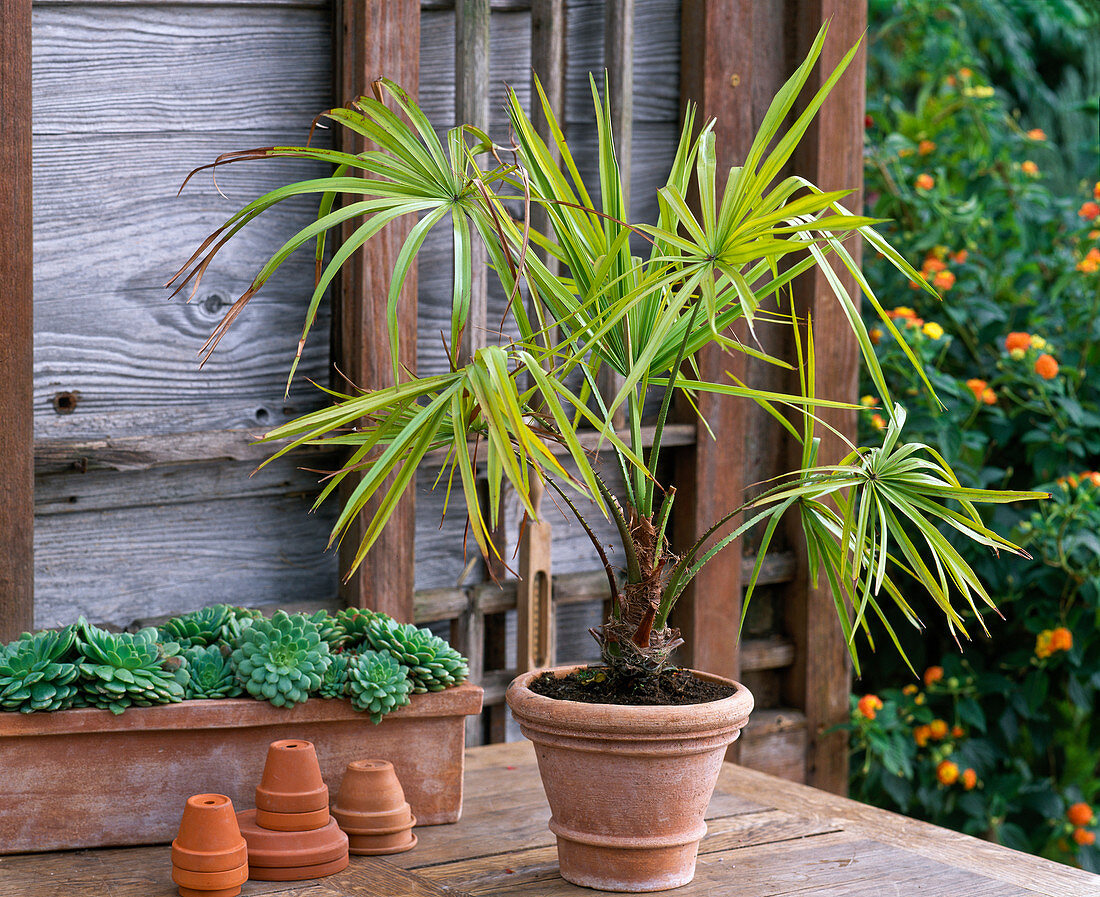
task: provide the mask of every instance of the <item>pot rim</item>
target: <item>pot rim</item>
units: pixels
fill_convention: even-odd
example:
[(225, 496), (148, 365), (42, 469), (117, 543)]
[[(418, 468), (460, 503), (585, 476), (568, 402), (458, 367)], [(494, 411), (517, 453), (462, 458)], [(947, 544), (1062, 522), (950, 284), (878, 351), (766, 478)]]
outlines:
[(571, 664), (540, 669), (522, 673), (513, 680), (506, 691), (506, 701), (520, 723), (544, 723), (586, 730), (628, 734), (650, 732), (669, 735), (707, 732), (734, 724), (739, 728), (747, 721), (754, 705), (753, 697), (745, 686), (729, 678), (691, 669), (686, 670), (701, 679), (733, 686), (736, 691), (728, 697), (704, 703), (677, 705), (626, 705), (589, 703), (552, 698), (535, 693), (529, 687), (530, 681), (548, 671), (559, 678), (571, 672), (593, 666), (589, 664)]

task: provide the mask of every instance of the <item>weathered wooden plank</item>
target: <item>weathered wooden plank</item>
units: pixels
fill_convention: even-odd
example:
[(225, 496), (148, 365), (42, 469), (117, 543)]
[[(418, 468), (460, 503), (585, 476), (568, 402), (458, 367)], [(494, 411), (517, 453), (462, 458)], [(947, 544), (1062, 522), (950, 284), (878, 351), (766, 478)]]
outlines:
[(0, 316), (0, 417), (5, 423), (0, 429), (0, 578), (0, 644), (9, 641), (31, 626), (34, 610), (33, 523), (33, 441), (32, 394), (33, 332), (32, 178), (31, 90), (31, 0), (5, 0), (0, 18), (0, 247), (0, 282), (3, 292)]
[[(804, 578), (794, 587), (803, 600), (788, 603), (788, 628), (797, 645), (796, 662), (789, 675), (787, 700), (806, 710), (810, 740), (807, 773), (808, 783), (838, 793), (846, 793), (848, 782), (847, 738), (836, 726), (847, 719), (851, 675), (844, 637), (836, 620), (832, 595), (823, 581), (818, 588), (809, 581), (807, 566), (803, 561)], [(862, 50), (826, 101), (793, 159), (796, 170), (823, 190), (856, 189), (849, 207), (861, 208), (865, 59)], [(816, 271), (798, 279), (795, 285), (795, 303), (801, 315), (812, 315), (822, 397), (853, 402), (857, 399), (860, 361), (856, 340), (824, 274)], [(823, 53), (805, 90), (809, 97), (845, 54), (862, 37), (866, 26), (867, 4), (827, 0), (806, 4), (787, 25), (796, 32), (798, 59), (807, 51), (823, 22), (832, 22)], [(842, 439), (823, 431), (820, 464), (837, 463), (848, 451)], [(856, 439), (855, 412), (825, 412), (822, 417), (848, 440)], [(840, 264), (837, 274), (852, 295), (859, 295), (854, 280)], [(858, 241), (848, 245), (858, 264), (860, 253)]]
[[(245, 288), (268, 254), (315, 213), (306, 202), (272, 210), (218, 255), (193, 302), (169, 300), (163, 284), (209, 232), (238, 206), (283, 181), (289, 170), (278, 166), (239, 166), (219, 177), (219, 184), (234, 200), (221, 198), (209, 178), (198, 178), (178, 199), (174, 196), (187, 171), (242, 143), (239, 134), (192, 135), (36, 137), (35, 176), (35, 425), (38, 438), (102, 438), (235, 428), (265, 429), (319, 405), (325, 398), (306, 378), (325, 380), (329, 350), (323, 336), (307, 346), (300, 375), (288, 400), (284, 398), (286, 372), (294, 355), (312, 282), (312, 260), (305, 255), (291, 259), (256, 298), (201, 371), (196, 354), (228, 306)], [(267, 132), (254, 142), (274, 142), (291, 136), (283, 132)], [(327, 311), (318, 323), (321, 334), (327, 326)], [(321, 170), (309, 165), (301, 173)]]
[(741, 753), (739, 762), (743, 766), (796, 782), (804, 782), (806, 773), (805, 761), (808, 739), (805, 714), (799, 711), (787, 709), (769, 709), (765, 710), (754, 710), (748, 725), (741, 734)]
[[(333, 346), (335, 366), (353, 383), (376, 389), (392, 384), (393, 376), (388, 352), (382, 350), (389, 342), (386, 314), (386, 297), (394, 264), (402, 243), (415, 222), (410, 219), (393, 224), (352, 257), (343, 269), (335, 295)], [(336, 93), (340, 98), (369, 94), (371, 82), (383, 75), (397, 82), (414, 98), (419, 84), (420, 12), (418, 0), (367, 0), (340, 0), (336, 4)], [(384, 610), (402, 621), (413, 618), (415, 507), (411, 489), (399, 504), (366, 562), (354, 573), (349, 572), (363, 532), (386, 492), (379, 493), (358, 517), (341, 545), (342, 595), (349, 605)], [(398, 362), (413, 372), (416, 368), (417, 294), (415, 271), (402, 284), (398, 332), (401, 348)], [(339, 138), (342, 149), (357, 152), (365, 148), (364, 141), (344, 132)], [(357, 479), (348, 476), (341, 494), (346, 498)], [(359, 223), (353, 221), (344, 226), (345, 239)]]
[[(310, 476), (286, 469), (282, 480), (260, 480), (251, 495), (246, 491), (248, 467), (227, 464), (227, 470), (207, 470), (206, 495), (201, 474), (169, 468), (133, 473), (89, 474), (87, 481), (75, 476), (54, 477), (42, 492), (50, 512), (67, 503), (92, 507), (113, 489), (119, 498), (102, 509), (39, 515), (35, 535), (36, 603), (34, 624), (40, 628), (73, 622), (82, 612), (94, 621), (124, 626), (137, 618), (184, 612), (217, 602), (256, 606), (290, 603), (310, 596), (328, 603), (338, 590), (335, 554), (324, 551), (332, 521), (330, 508), (307, 514), (313, 498)], [(170, 501), (173, 490), (184, 492), (181, 505)], [(238, 497), (225, 497), (238, 479)], [(141, 505), (147, 498), (161, 503)]]
[[(751, 139), (750, 112), (730, 82), (735, 55), (730, 39), (744, 46), (749, 40), (744, 26), (749, 6), (732, 0), (709, 0), (684, 5), (681, 26), (681, 103), (696, 102), (702, 120), (716, 118), (715, 137), (718, 170), (725, 171), (743, 157)], [(695, 542), (713, 523), (743, 502), (745, 450), (743, 429), (744, 409), (727, 397), (710, 394), (698, 396), (698, 417), (706, 421), (714, 435), (713, 439), (701, 424), (694, 452), (678, 453), (675, 478), (678, 492), (674, 515), (676, 545), (683, 549)], [(740, 669), (736, 647), (741, 603), (742, 545), (739, 539), (705, 566), (676, 607), (676, 624), (684, 634), (686, 652), (691, 666), (737, 679)], [(724, 381), (727, 371), (739, 380), (744, 378), (745, 358), (740, 353), (730, 356), (712, 346), (697, 357), (702, 377)], [(682, 407), (679, 414), (695, 420), (694, 409)], [(738, 749), (735, 742), (730, 754), (736, 759)]]
[(634, 112), (634, 65), (635, 7), (634, 0), (606, 0), (604, 24), (604, 61), (608, 82), (608, 95), (614, 131), (614, 143), (620, 167), (620, 179), (622, 183), (626, 209), (630, 208), (631, 161)]
[(198, 14), (187, 4), (114, 5), (97, 2), (58, 5), (34, 4), (34, 135), (119, 134), (213, 131), (236, 132), (236, 140), (222, 151), (252, 144), (241, 132), (264, 132), (276, 126), (305, 134), (313, 117), (331, 106), (331, 37), (328, 5), (266, 5), (231, 3), (211, 4)]

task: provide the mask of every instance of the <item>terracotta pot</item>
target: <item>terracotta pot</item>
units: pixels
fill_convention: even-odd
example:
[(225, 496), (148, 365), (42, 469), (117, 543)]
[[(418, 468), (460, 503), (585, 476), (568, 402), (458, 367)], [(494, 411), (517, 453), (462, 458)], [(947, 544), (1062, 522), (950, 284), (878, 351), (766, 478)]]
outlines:
[(260, 827), (256, 822), (256, 810), (245, 810), (236, 816), (242, 834), (248, 845), (248, 860), (250, 869), (278, 867), (294, 868), (329, 863), (348, 856), (348, 837), (333, 820), (321, 828), (307, 831), (293, 832), (274, 831)]
[(256, 789), (256, 808), (274, 813), (285, 814), (309, 813), (328, 808), (328, 789), (323, 780), (314, 745), (302, 739), (285, 739), (272, 742), (267, 753), (263, 775), (260, 785)]
[(349, 836), (351, 853), (358, 855), (387, 855), (407, 851), (417, 844), (417, 837), (411, 830), (416, 823), (392, 763), (385, 760), (359, 760), (348, 764), (332, 813), (340, 826)]
[(253, 880), (260, 881), (302, 881), (314, 879), (334, 874), (341, 871), (349, 865), (349, 857), (345, 855), (340, 859), (321, 864), (298, 867), (250, 867), (249, 877)]
[(171, 859), (174, 866), (184, 870), (203, 873), (223, 872), (235, 869), (247, 862), (247, 845), (240, 832), (232, 803), (227, 796), (218, 794), (198, 794), (187, 798), (176, 839), (171, 844)]
[(330, 822), (330, 813), (327, 805), (321, 809), (309, 812), (293, 813), (279, 813), (256, 808), (256, 822), (261, 827), (270, 830), (288, 832), (303, 832), (322, 828)]
[[(532, 692), (527, 685), (544, 671), (533, 671), (517, 677), (507, 689), (506, 700), (524, 735), (534, 743), (542, 781), (552, 814), (549, 826), (556, 835), (561, 876), (574, 884), (601, 890), (635, 892), (663, 890), (682, 886), (693, 879), (699, 842), (706, 831), (704, 817), (727, 746), (737, 738), (753, 707), (752, 695), (742, 685), (703, 673), (695, 673), (699, 678), (727, 684), (737, 689), (730, 697), (708, 703), (678, 706), (628, 706), (592, 704), (552, 699)], [(559, 677), (582, 667), (572, 666), (551, 670)]]
[(186, 870), (173, 866), (172, 879), (179, 887), (181, 897), (190, 897), (194, 894), (209, 897), (213, 894), (223, 897), (231, 897), (241, 892), (241, 887), (250, 875), (247, 863), (234, 869), (218, 872), (197, 872)]
[(313, 699), (289, 709), (252, 699), (193, 700), (173, 705), (129, 709), (117, 716), (106, 710), (82, 709), (32, 714), (0, 713), (0, 755), (3, 759), (3, 810), (0, 814), (0, 854), (106, 846), (169, 843), (180, 824), (180, 809), (190, 795), (211, 790), (226, 795), (240, 808), (252, 805), (270, 742), (292, 737), (314, 742), (324, 778), (335, 794), (349, 761), (367, 756), (392, 760), (403, 784), (405, 795), (421, 826), (455, 822), (460, 818), (466, 715), (480, 713), (483, 689), (468, 683), (439, 692), (412, 695), (409, 705), (394, 710), (377, 725), (347, 701)]

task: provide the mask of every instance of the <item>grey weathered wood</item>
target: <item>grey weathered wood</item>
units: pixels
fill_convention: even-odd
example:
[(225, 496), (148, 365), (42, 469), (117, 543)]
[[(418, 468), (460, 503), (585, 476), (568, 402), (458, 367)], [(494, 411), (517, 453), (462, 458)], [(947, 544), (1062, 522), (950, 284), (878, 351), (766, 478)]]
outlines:
[(0, 444), (0, 644), (17, 637), (33, 620), (33, 435), (32, 412), (33, 314), (32, 208), (32, 135), (30, 125), (32, 79), (30, 0), (5, 0), (0, 17), (0, 247), (0, 282), (3, 295), (0, 312)]
[(634, 110), (634, 59), (635, 7), (634, 0), (606, 0), (605, 7), (604, 42), (604, 55), (608, 81), (608, 96), (612, 117), (615, 148), (619, 163), (626, 210), (630, 209), (631, 159)]
[(183, 612), (217, 602), (261, 606), (292, 602), (309, 597), (328, 604), (337, 593), (336, 557), (324, 549), (333, 520), (330, 507), (309, 515), (317, 477), (286, 465), (249, 479), (252, 465), (228, 464), (164, 468), (130, 473), (100, 472), (39, 478), (40, 510), (35, 535), (36, 596), (35, 625), (41, 627), (73, 622), (81, 612), (94, 621), (124, 626), (136, 618)]

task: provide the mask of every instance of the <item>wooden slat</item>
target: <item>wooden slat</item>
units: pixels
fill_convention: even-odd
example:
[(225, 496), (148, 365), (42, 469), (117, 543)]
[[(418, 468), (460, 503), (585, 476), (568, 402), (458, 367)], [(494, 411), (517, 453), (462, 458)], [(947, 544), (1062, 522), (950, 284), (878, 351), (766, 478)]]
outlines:
[[(806, 755), (808, 740), (806, 717), (801, 711), (789, 709), (754, 710), (748, 726), (741, 734), (741, 765), (795, 782), (804, 782), (806, 775)], [(747, 642), (742, 648), (750, 647)]]
[[(794, 590), (805, 599), (788, 603), (788, 630), (797, 645), (797, 660), (788, 677), (786, 700), (806, 711), (810, 740), (807, 761), (807, 783), (837, 793), (846, 793), (848, 780), (847, 741), (844, 733), (833, 728), (847, 719), (850, 674), (846, 645), (836, 617), (832, 595), (824, 582), (816, 589), (804, 573)], [(856, 193), (845, 202), (852, 209), (861, 208), (865, 79), (865, 58), (862, 50), (831, 94), (805, 136), (794, 159), (795, 170), (824, 190), (855, 189)], [(800, 315), (812, 315), (817, 353), (818, 382), (824, 398), (853, 402), (858, 398), (859, 356), (856, 341), (824, 275), (817, 271), (801, 276), (795, 284), (795, 299)], [(824, 50), (803, 95), (809, 97), (863, 33), (866, 26), (866, 3), (847, 0), (816, 0), (802, 4), (788, 25), (797, 36), (797, 64), (808, 49), (823, 22), (832, 20)], [(856, 413), (823, 411), (821, 417), (851, 441), (856, 439)], [(841, 439), (822, 429), (821, 464), (837, 463), (848, 451)], [(858, 288), (841, 264), (837, 274), (851, 294), (858, 295)], [(859, 263), (859, 243), (848, 243), (848, 249)], [(795, 534), (794, 544), (804, 546), (800, 533)], [(799, 569), (808, 569), (803, 557)]]
[(9, 641), (33, 626), (34, 605), (33, 528), (33, 426), (32, 422), (33, 328), (31, 62), (31, 0), (3, 0), (0, 17), (0, 247), (0, 405), (0, 460), (0, 594), (0, 643)]
[[(339, 370), (356, 385), (374, 388), (392, 385), (392, 372), (387, 350), (386, 294), (397, 253), (415, 221), (410, 218), (376, 236), (344, 266), (337, 295), (333, 336), (334, 360)], [(337, 100), (341, 102), (369, 93), (371, 82), (381, 76), (391, 78), (415, 98), (418, 89), (420, 8), (417, 0), (338, 0), (336, 35)], [(366, 562), (345, 582), (343, 596), (348, 605), (380, 609), (403, 621), (413, 618), (415, 511), (411, 490), (400, 503)], [(400, 363), (413, 371), (416, 365), (416, 276), (411, 272), (402, 286), (399, 323)], [(341, 545), (341, 567), (347, 571), (366, 525), (385, 490), (368, 505)], [(345, 133), (343, 148), (359, 152), (364, 146)], [(356, 484), (348, 477), (343, 495)]]
[[(731, 84), (734, 68), (751, 46), (751, 33), (747, 27), (751, 5), (737, 0), (700, 0), (683, 4), (681, 27), (681, 102), (694, 101), (699, 107), (696, 122), (716, 117), (715, 136), (718, 170), (724, 172), (743, 159), (752, 135), (749, 93)], [(692, 544), (711, 525), (743, 501), (745, 456), (743, 410), (729, 398), (708, 393), (697, 396), (699, 416), (708, 422), (715, 436), (713, 440), (700, 423), (695, 451), (678, 453), (675, 480), (678, 492), (674, 515), (676, 545), (682, 549)], [(704, 567), (676, 609), (675, 624), (682, 629), (691, 666), (736, 679), (740, 670), (736, 648), (742, 589), (742, 551), (740, 539)], [(744, 380), (744, 355), (728, 355), (713, 347), (699, 355), (700, 375), (708, 380), (726, 380), (726, 371)], [(695, 418), (690, 408), (683, 408), (681, 414)]]

